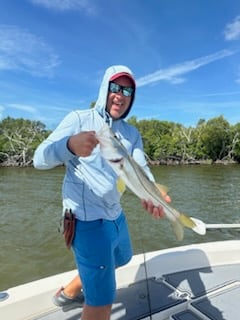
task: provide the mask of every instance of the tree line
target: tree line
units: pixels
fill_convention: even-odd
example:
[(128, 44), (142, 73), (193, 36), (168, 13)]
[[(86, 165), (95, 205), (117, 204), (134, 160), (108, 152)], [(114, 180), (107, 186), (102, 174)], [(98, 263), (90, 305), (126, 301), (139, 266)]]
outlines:
[[(213, 163), (219, 162), (240, 163), (240, 122), (235, 125), (230, 125), (228, 121), (221, 116), (208, 120), (200, 119), (196, 127), (186, 127), (178, 123), (157, 120), (153, 119), (149, 120), (139, 120), (134, 116), (128, 119), (128, 122), (138, 128), (142, 136), (144, 145), (144, 150), (147, 158), (150, 163), (159, 164), (180, 163), (200, 163), (204, 162)], [(22, 167), (31, 166), (34, 152), (38, 145), (51, 133), (42, 122), (18, 118), (18, 119), (7, 117), (0, 122), (0, 166), (17, 166)]]
[(199, 120), (196, 127), (186, 127), (178, 123), (154, 120), (142, 120), (138, 121), (136, 117), (129, 118), (129, 122), (138, 128), (143, 138), (144, 148), (149, 159), (155, 162), (164, 163), (167, 161), (173, 161), (181, 163), (208, 162), (212, 163), (221, 162), (240, 162), (240, 122), (235, 125), (230, 125), (228, 121), (222, 116), (218, 116), (207, 121), (203, 119)]

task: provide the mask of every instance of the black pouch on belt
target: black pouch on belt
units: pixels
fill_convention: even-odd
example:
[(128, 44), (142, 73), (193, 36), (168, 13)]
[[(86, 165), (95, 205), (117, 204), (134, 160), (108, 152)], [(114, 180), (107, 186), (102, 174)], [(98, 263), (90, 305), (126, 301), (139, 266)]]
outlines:
[(64, 214), (63, 221), (63, 233), (66, 245), (69, 250), (70, 248), (73, 240), (75, 229), (75, 216), (72, 212), (70, 208), (70, 210), (66, 209)]

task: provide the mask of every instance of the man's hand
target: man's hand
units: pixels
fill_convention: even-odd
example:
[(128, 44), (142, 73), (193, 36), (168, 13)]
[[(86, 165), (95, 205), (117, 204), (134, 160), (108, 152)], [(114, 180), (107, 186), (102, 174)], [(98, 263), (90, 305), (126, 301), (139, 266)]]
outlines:
[(67, 145), (69, 150), (73, 153), (78, 156), (86, 157), (90, 155), (98, 143), (98, 141), (95, 135), (95, 131), (84, 131), (80, 133), (70, 137)]
[[(164, 209), (160, 204), (158, 207), (154, 206), (151, 200), (142, 200), (142, 204), (143, 208), (151, 214), (154, 218), (159, 219), (164, 217), (165, 216)], [(166, 194), (165, 199), (166, 202), (171, 202), (171, 198)]]

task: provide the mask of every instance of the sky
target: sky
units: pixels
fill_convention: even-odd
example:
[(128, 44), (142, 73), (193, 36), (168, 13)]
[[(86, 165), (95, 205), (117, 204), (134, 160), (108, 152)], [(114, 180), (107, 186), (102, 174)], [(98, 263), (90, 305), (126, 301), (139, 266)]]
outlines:
[(0, 121), (7, 117), (38, 120), (45, 124), (48, 129), (54, 129), (69, 111), (88, 109), (93, 101), (97, 100), (99, 86), (106, 68), (118, 64), (127, 66), (133, 71), (137, 84), (136, 100), (129, 116), (135, 116), (138, 120), (147, 119), (176, 122), (188, 127), (197, 125), (200, 119), (208, 120), (222, 115), (232, 125), (240, 122), (240, 0), (123, 0), (119, 1), (107, 0), (0, 0)]

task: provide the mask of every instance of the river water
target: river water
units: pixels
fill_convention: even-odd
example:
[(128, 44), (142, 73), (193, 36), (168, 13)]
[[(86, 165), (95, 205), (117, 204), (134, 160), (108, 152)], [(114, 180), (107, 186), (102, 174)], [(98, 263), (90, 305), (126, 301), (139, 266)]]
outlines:
[[(0, 233), (0, 292), (11, 287), (61, 272), (67, 271), (75, 268), (72, 252), (65, 248), (62, 236), (58, 231), (59, 221), (61, 214), (61, 186), (65, 168), (57, 168), (47, 171), (39, 171), (33, 168), (0, 168), (0, 202), (1, 210)], [(157, 181), (169, 187), (172, 200), (172, 206), (182, 212), (200, 219), (207, 223), (240, 223), (240, 165), (218, 165), (208, 166), (167, 166), (153, 167), (152, 170)], [(170, 247), (194, 243), (232, 239), (239, 239), (240, 230), (211, 230), (204, 236), (198, 235), (191, 230), (185, 230), (185, 239), (181, 242), (177, 241), (169, 223), (166, 219), (155, 220), (142, 209), (140, 201), (128, 190), (122, 198), (122, 203), (128, 219), (134, 251), (135, 253), (157, 250)]]

